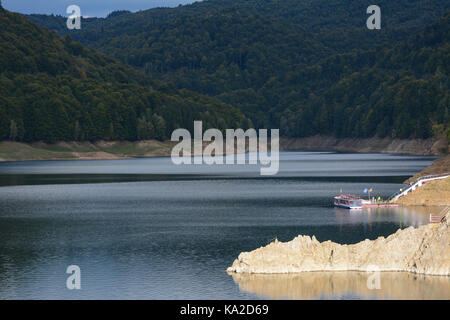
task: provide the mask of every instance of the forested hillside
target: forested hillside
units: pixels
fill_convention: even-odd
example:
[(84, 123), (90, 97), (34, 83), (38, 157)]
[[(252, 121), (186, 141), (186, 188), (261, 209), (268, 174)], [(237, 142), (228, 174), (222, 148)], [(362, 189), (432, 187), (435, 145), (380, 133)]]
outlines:
[[(256, 127), (280, 127), (282, 135), (293, 137), (310, 136), (318, 133), (344, 137), (388, 136), (398, 138), (424, 138), (446, 131), (449, 121), (449, 98), (448, 67), (449, 63), (448, 16), (439, 18), (450, 9), (450, 1), (399, 0), (395, 1), (381, 0), (376, 3), (382, 8), (382, 30), (368, 30), (365, 23), (367, 18), (366, 9), (371, 3), (365, 1), (319, 0), (210, 0), (173, 8), (161, 8), (132, 13), (126, 11), (116, 12), (104, 19), (84, 19), (82, 31), (69, 31), (73, 37), (159, 79), (173, 82), (177, 88), (185, 88), (215, 97), (238, 108), (251, 119)], [(28, 18), (63, 34), (68, 32), (63, 17), (33, 15)]]
[[(450, 66), (450, 13), (428, 28), (422, 32), (389, 48), (378, 47), (374, 49), (333, 56), (290, 77), (285, 77), (278, 82), (276, 92), (285, 92), (280, 96), (281, 102), (277, 104), (281, 114), (280, 120), (287, 136), (306, 136), (315, 133), (331, 134), (337, 137), (368, 137), (376, 135), (380, 137), (406, 138), (410, 137), (425, 138), (448, 131), (450, 120), (449, 108), (450, 100), (449, 82)], [(286, 104), (291, 107), (285, 109)]]
[(143, 73), (73, 41), (69, 36), (62, 38), (55, 33), (32, 23), (21, 15), (9, 12), (0, 8), (0, 140), (7, 139), (21, 141), (92, 140), (105, 139), (110, 140), (167, 139), (174, 129), (179, 127), (192, 128), (194, 120), (203, 120), (205, 127), (225, 128), (251, 125), (244, 116), (236, 109), (218, 100), (189, 91), (175, 89), (172, 85), (154, 81)]

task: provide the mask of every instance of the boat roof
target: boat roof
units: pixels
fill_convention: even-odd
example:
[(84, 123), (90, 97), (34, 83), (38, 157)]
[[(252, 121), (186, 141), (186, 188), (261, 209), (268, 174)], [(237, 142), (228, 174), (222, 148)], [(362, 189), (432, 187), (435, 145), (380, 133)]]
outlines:
[(352, 200), (362, 200), (361, 197), (355, 195), (347, 194), (342, 194), (340, 195), (335, 197), (335, 199), (339, 199)]

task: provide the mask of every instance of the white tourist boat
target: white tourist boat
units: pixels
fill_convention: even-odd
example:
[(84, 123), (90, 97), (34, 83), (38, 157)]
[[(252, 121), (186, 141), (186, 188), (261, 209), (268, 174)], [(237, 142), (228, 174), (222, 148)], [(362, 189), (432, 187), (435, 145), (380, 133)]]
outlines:
[(335, 197), (334, 198), (334, 206), (349, 209), (362, 209), (362, 199), (359, 197), (355, 195), (351, 195), (340, 193), (340, 195)]

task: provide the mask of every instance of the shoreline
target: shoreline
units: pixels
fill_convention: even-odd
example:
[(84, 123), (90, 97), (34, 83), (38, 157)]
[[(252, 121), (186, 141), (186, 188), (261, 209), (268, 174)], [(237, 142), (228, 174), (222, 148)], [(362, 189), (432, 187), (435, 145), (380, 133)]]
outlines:
[(125, 141), (119, 141), (73, 142), (58, 142), (50, 144), (42, 142), (27, 143), (6, 141), (0, 141), (0, 162), (40, 161), (61, 160), (113, 160), (139, 158), (164, 157), (169, 156), (172, 148), (175, 143), (170, 141), (145, 140), (133, 142)]
[[(170, 156), (172, 147), (178, 142), (167, 141), (147, 140), (131, 142), (127, 141), (100, 141), (93, 142), (62, 141), (53, 143), (35, 142), (31, 143), (0, 141), (0, 162), (62, 160), (105, 160), (139, 158), (164, 157)], [(444, 154), (440, 151), (448, 151), (447, 141), (432, 139), (421, 139), (405, 140), (385, 138), (373, 138), (357, 139), (349, 138), (339, 139), (327, 136), (313, 136), (304, 138), (280, 138), (280, 151), (305, 151), (359, 153), (374, 153), (425, 156), (440, 156)]]
[(299, 138), (280, 138), (280, 150), (287, 151), (291, 150), (314, 151), (331, 151), (353, 153), (374, 153), (395, 154), (424, 156), (439, 156), (448, 153), (449, 149), (448, 143), (446, 139), (403, 139), (381, 138), (374, 137), (370, 138), (338, 138), (327, 136), (316, 135), (311, 137)]

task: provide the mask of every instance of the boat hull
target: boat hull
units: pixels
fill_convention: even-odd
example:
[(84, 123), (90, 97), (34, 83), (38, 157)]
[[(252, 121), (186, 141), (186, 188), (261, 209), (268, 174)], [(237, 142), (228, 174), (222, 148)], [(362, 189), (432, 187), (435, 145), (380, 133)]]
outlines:
[(335, 207), (343, 208), (348, 209), (354, 210), (358, 210), (362, 209), (362, 206), (352, 205), (338, 204), (334, 203)]

